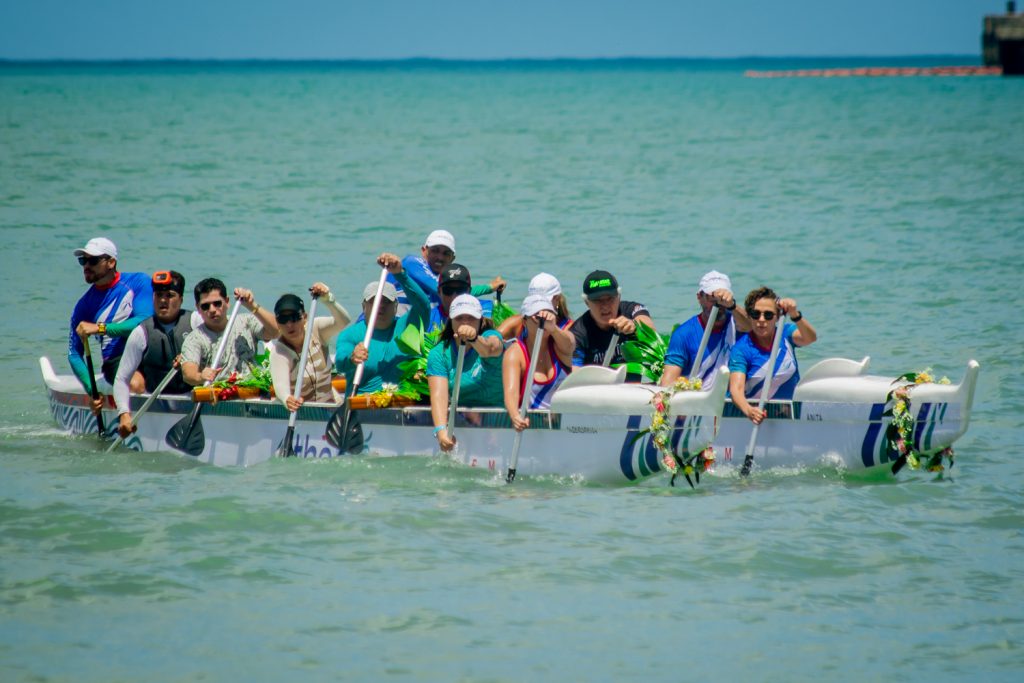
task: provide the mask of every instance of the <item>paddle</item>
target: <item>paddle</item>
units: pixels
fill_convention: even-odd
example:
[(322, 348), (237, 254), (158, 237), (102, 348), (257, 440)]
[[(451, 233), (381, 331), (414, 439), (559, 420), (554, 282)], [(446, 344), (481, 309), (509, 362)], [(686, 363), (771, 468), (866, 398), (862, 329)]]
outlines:
[[(350, 445), (348, 432), (351, 413), (347, 396), (332, 415), (327, 424), (326, 437), (328, 443), (342, 451), (351, 452), (348, 447)], [(388, 272), (387, 268), (383, 267), (381, 272), (369, 317), (366, 321), (367, 326), (363, 341), (363, 345), (368, 353), (370, 343), (375, 326), (382, 298), (382, 293)], [(361, 382), (365, 363), (360, 363), (355, 371), (349, 396), (356, 396)]]
[[(157, 386), (150, 396), (144, 403), (142, 407), (132, 416), (130, 423), (130, 429), (133, 431), (138, 422), (170, 382), (178, 371), (177, 360), (172, 367)], [(119, 435), (107, 450), (108, 453), (114, 450), (126, 438)]]
[(707, 347), (711, 333), (716, 321), (718, 310), (718, 306), (712, 306), (694, 361), (689, 376), (691, 382), (699, 376), (704, 353)]
[[(775, 364), (784, 330), (784, 323), (785, 314), (780, 311), (775, 327), (775, 333), (767, 366), (766, 375), (758, 403), (758, 409), (763, 410), (769, 395), (774, 374)], [(760, 424), (754, 424), (740, 473), (744, 477), (749, 475), (754, 459), (753, 454), (759, 430)]]
[[(301, 396), (302, 388), (308, 356), (309, 347), (315, 324), (315, 314), (318, 296), (314, 294), (307, 319), (306, 331), (299, 362), (295, 387), (293, 395), (297, 398)], [(277, 457), (290, 457), (294, 455), (293, 444), (294, 431), (298, 410), (290, 413), (286, 435), (276, 451)]]
[(616, 332), (612, 335), (610, 343), (603, 358), (602, 367), (609, 367), (613, 358), (614, 352), (619, 340), (619, 333)]
[[(91, 348), (88, 335), (82, 338), (89, 377), (91, 397), (94, 401), (100, 398), (96, 384), (94, 366), (91, 353)], [(102, 408), (96, 415), (98, 432), (99, 436), (103, 437), (106, 431), (102, 415)]]
[[(189, 415), (178, 422), (168, 431), (165, 437), (165, 443), (174, 449), (182, 451), (191, 456), (198, 457), (205, 448), (205, 435), (200, 420), (200, 414), (204, 403), (196, 403)], [(218, 368), (241, 303), (240, 299), (236, 301), (210, 367)], [(209, 386), (212, 381), (206, 381), (203, 386)]]
[(454, 383), (449, 411), (448, 429), (447, 429), (449, 437), (454, 441), (455, 440), (454, 431), (455, 422), (461, 383), (461, 379), (464, 363), (464, 359), (466, 351), (466, 345), (460, 342), (457, 357)]
[[(519, 412), (521, 418), (526, 418), (534, 382), (534, 370), (539, 358), (544, 327), (546, 320), (542, 317), (539, 322), (539, 328), (532, 349), (530, 363), (526, 371), (527, 381), (524, 390)], [(512, 453), (506, 479), (507, 483), (512, 483), (515, 478), (523, 431), (516, 431)]]

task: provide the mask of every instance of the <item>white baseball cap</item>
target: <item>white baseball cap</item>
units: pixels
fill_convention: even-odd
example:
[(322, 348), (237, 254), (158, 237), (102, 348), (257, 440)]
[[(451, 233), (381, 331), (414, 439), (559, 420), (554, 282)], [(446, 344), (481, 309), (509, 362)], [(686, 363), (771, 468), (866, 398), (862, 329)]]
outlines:
[(554, 313), (554, 308), (551, 302), (551, 297), (541, 294), (530, 294), (524, 299), (521, 310), (523, 316), (532, 316), (544, 310), (550, 311)]
[(442, 229), (436, 230), (430, 233), (425, 241), (424, 246), (428, 248), (434, 246), (445, 246), (454, 253), (455, 251), (455, 241), (453, 235), (447, 231)]
[(725, 289), (732, 293), (732, 287), (731, 282), (728, 276), (720, 272), (714, 270), (707, 273), (700, 279), (698, 293), (711, 294), (720, 289)]
[(104, 255), (117, 260), (117, 249), (114, 243), (106, 238), (100, 237), (89, 240), (85, 247), (74, 250), (75, 257), (88, 256), (99, 256)]
[[(382, 298), (386, 298), (393, 302), (397, 301), (397, 291), (392, 283), (385, 281), (382, 291)], [(366, 285), (363, 292), (363, 301), (370, 301), (375, 297), (379, 280), (374, 280)]]
[(449, 308), (449, 317), (454, 318), (460, 315), (470, 315), (478, 320), (483, 317), (482, 307), (480, 301), (474, 296), (467, 294), (463, 294), (456, 297), (452, 302)]
[(540, 295), (545, 297), (549, 300), (562, 293), (559, 281), (552, 275), (542, 272), (533, 277), (529, 283), (528, 292), (529, 295)]

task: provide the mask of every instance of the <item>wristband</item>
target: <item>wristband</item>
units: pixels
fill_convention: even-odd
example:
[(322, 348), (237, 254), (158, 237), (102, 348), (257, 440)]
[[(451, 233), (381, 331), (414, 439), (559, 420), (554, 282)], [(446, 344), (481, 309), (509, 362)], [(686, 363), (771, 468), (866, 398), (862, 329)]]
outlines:
[(106, 327), (107, 327), (105, 322), (101, 322), (97, 324), (97, 331), (99, 335), (105, 335), (106, 333)]
[(725, 308), (726, 311), (731, 312), (735, 310), (737, 306), (737, 305), (734, 299), (731, 307), (729, 307)]
[(433, 436), (438, 439), (438, 436), (439, 432), (443, 430), (447, 430), (447, 424), (443, 425), (437, 426), (433, 429)]
[(803, 317), (802, 313), (798, 310), (796, 316), (791, 317), (791, 322), (796, 323), (800, 322), (803, 318)]

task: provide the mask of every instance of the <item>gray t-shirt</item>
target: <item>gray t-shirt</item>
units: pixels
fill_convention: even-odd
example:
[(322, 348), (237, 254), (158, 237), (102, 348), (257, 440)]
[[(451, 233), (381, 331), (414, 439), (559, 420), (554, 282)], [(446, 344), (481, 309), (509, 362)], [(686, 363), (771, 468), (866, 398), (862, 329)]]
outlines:
[[(219, 364), (223, 368), (216, 379), (226, 379), (233, 372), (238, 372), (240, 377), (250, 373), (250, 365), (254, 364), (258, 345), (263, 333), (263, 325), (254, 315), (241, 314), (236, 318)], [(205, 324), (200, 324), (185, 339), (182, 350), (183, 361), (196, 363), (201, 371), (212, 364), (221, 335), (213, 332), (207, 328)]]

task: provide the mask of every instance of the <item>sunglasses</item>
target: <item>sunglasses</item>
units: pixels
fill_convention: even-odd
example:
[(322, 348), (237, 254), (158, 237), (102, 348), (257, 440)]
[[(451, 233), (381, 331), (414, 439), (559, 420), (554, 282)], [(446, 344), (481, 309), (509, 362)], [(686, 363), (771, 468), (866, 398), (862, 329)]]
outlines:
[(748, 310), (748, 313), (752, 320), (759, 320), (763, 318), (766, 321), (772, 321), (776, 317), (776, 313), (772, 311), (766, 311)]
[(202, 311), (208, 311), (212, 307), (219, 309), (223, 307), (224, 303), (224, 300), (216, 300), (202, 303), (199, 306)]
[(99, 256), (81, 256), (77, 257), (78, 263), (83, 266), (87, 265), (92, 266), (96, 265), (102, 261), (110, 257), (103, 255)]
[(296, 311), (286, 312), (275, 315), (278, 324), (284, 324), (298, 322), (302, 319), (302, 313)]
[(465, 294), (469, 292), (470, 288), (464, 285), (445, 285), (440, 288), (442, 293), (449, 296), (456, 295)]

